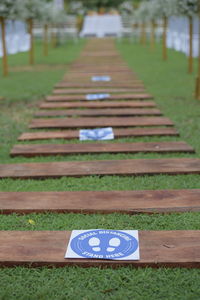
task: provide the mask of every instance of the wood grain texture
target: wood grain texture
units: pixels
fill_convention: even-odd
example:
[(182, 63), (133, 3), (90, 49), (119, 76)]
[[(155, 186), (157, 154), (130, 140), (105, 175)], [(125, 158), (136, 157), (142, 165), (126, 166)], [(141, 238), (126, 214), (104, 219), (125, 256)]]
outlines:
[(178, 141), (179, 142), (151, 142), (129, 143), (98, 143), (74, 144), (27, 144), (29, 145), (21, 144), (15, 145), (12, 149), (10, 153), (11, 157), (20, 156), (24, 156), (28, 157), (39, 156), (58, 155), (81, 154), (85, 154), (92, 153), (90, 154), (103, 153), (136, 153), (140, 152), (147, 153), (166, 153), (183, 152), (194, 153), (194, 149), (189, 145), (187, 143)]
[[(101, 108), (139, 108), (154, 107), (156, 106), (155, 102), (151, 101), (104, 101), (106, 102), (100, 101), (93, 101), (71, 102), (59, 102), (59, 98), (57, 102), (57, 100), (53, 103), (48, 103), (44, 102), (39, 105), (40, 108), (43, 109), (65, 108), (90, 108), (94, 109)], [(66, 101), (64, 100), (60, 99), (62, 100), (60, 101)]]
[(94, 175), (102, 175), (100, 176), (108, 175), (131, 176), (151, 175), (166, 174), (170, 175), (183, 174), (200, 174), (200, 159), (194, 158), (177, 158), (171, 159), (142, 159), (114, 160), (92, 161), (75, 161), (65, 162), (67, 161), (60, 162), (36, 163), (0, 164), (0, 178), (27, 179), (59, 178), (62, 177), (78, 177)]
[(79, 80), (75, 79), (70, 81), (68, 82), (70, 83), (61, 84), (57, 84), (55, 87), (55, 89), (59, 89), (74, 88), (99, 88), (97, 87), (103, 88), (108, 87), (113, 88), (117, 87), (118, 88), (131, 88), (136, 90), (137, 91), (141, 91), (141, 92), (145, 90), (144, 86), (138, 81), (127, 81), (120, 80), (116, 81), (113, 80), (109, 82), (88, 82), (85, 80), (80, 81), (82, 82), (74, 82)]
[(154, 213), (167, 213), (195, 211), (200, 211), (200, 189), (195, 189), (191, 190), (155, 190), (133, 191), (88, 191), (66, 192), (0, 192), (0, 207), (1, 213), (5, 214), (18, 213), (22, 214), (51, 212), (64, 213), (100, 213), (107, 214), (116, 212), (130, 214), (145, 213), (149, 214)]
[[(178, 134), (177, 130), (174, 128), (169, 128), (171, 127), (167, 128), (133, 128), (131, 129), (127, 128), (121, 129), (115, 128), (113, 129), (115, 137), (116, 138), (135, 136), (177, 136)], [(64, 130), (60, 131), (49, 131), (41, 132), (43, 131), (35, 132), (27, 132), (20, 135), (18, 139), (19, 141), (28, 140), (34, 140), (55, 139), (75, 139), (79, 138), (79, 131), (77, 130)]]
[(95, 117), (104, 116), (131, 116), (158, 115), (162, 115), (160, 110), (158, 109), (153, 109), (137, 108), (133, 109), (129, 108), (125, 108), (125, 109), (121, 108), (121, 109), (82, 109), (54, 110), (45, 110), (39, 111), (34, 114), (35, 117), (46, 117), (67, 116), (97, 116)]
[(110, 118), (103, 117), (99, 118), (91, 117), (86, 117), (82, 118), (61, 118), (47, 119), (49, 118), (41, 119), (43, 118), (37, 119), (33, 119), (28, 128), (88, 128), (105, 127), (109, 126), (114, 127), (121, 127), (142, 126), (162, 126), (160, 125), (169, 126), (173, 126), (173, 122), (169, 119), (164, 117), (125, 117), (127, 118), (121, 117), (108, 117)]
[(132, 92), (132, 93), (136, 92), (135, 93), (134, 95), (133, 93), (131, 99), (151, 99), (153, 98), (152, 95), (151, 95), (147, 93), (139, 93), (139, 91), (136, 91), (133, 89), (122, 90), (118, 89), (112, 90), (104, 89), (102, 88), (101, 90), (97, 89), (87, 90), (84, 91), (84, 89), (73, 89), (75, 90), (69, 89), (57, 89), (53, 91), (53, 94), (56, 95), (60, 95), (79, 94), (88, 93), (86, 94), (95, 93), (114, 93), (123, 92), (128, 93)]
[[(135, 98), (135, 94), (131, 93), (124, 94), (120, 93), (122, 94), (112, 94), (106, 99), (98, 100), (86, 100), (86, 94), (84, 95), (78, 94), (80, 95), (54, 95), (48, 96), (44, 99), (49, 102), (66, 101), (83, 101), (88, 103), (92, 102), (93, 103), (99, 102), (101, 103), (109, 101), (109, 102), (115, 100), (136, 100)], [(145, 100), (144, 98), (140, 98), (140, 100)], [(148, 97), (147, 101), (149, 99)]]
[(198, 268), (200, 267), (200, 230), (189, 230), (187, 231), (180, 230), (176, 231), (139, 231), (140, 251), (140, 261), (124, 261), (81, 259), (64, 259), (64, 257), (70, 237), (71, 233), (70, 231), (0, 231), (0, 266), (21, 266), (23, 265), (31, 267), (42, 266), (53, 266), (57, 267), (66, 266), (95, 267), (117, 267), (121, 266), (144, 267), (175, 267)]

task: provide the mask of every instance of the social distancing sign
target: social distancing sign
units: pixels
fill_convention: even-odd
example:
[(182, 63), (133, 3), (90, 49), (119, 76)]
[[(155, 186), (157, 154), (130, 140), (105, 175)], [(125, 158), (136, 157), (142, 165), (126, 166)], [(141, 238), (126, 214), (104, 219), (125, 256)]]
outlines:
[(118, 260), (140, 260), (139, 249), (139, 245), (138, 230), (125, 230), (95, 229), (92, 230), (73, 230), (70, 239), (65, 256), (65, 258), (76, 258), (95, 259)]
[(91, 79), (93, 82), (101, 81), (106, 82), (111, 81), (111, 77), (109, 76), (92, 76)]
[(86, 96), (86, 100), (101, 100), (110, 98), (110, 94), (106, 93), (100, 93), (96, 94), (87, 94)]

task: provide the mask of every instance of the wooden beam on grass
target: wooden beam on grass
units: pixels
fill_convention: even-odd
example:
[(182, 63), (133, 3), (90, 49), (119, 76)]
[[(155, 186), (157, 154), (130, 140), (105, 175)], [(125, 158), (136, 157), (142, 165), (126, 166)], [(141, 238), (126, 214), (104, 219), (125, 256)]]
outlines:
[(5, 231), (0, 231), (0, 267), (7, 267), (23, 266), (32, 267), (40, 267), (44, 266), (53, 267), (75, 266), (84, 267), (109, 267), (113, 268), (129, 266), (134, 267), (175, 267), (196, 268), (200, 268), (200, 230), (154, 231), (139, 231), (140, 260), (136, 261), (103, 260), (97, 259), (63, 259), (69, 242), (71, 231)]
[(196, 158), (168, 158), (164, 159), (140, 159), (114, 160), (92, 161), (67, 161), (59, 162), (37, 163), (0, 164), (0, 178), (27, 179), (40, 179), (51, 178), (72, 177), (93, 176), (93, 175), (102, 176), (109, 175), (126, 176), (159, 175), (159, 174), (174, 175), (200, 174), (200, 159)]

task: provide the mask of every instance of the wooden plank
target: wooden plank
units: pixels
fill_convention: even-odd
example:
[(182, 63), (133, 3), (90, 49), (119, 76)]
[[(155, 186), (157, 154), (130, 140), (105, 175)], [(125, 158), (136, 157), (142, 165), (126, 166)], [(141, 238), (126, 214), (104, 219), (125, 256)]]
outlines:
[[(52, 96), (48, 96), (44, 99), (49, 102), (64, 101), (78, 101), (93, 102), (97, 102), (96, 100), (86, 100), (86, 95), (50, 95)], [(129, 94), (121, 94), (117, 95), (117, 94), (112, 95), (111, 94), (109, 98), (100, 100), (98, 102), (105, 102), (115, 100), (134, 100), (139, 98), (135, 98), (135, 94), (131, 93)], [(145, 98), (140, 98), (140, 100), (145, 100)], [(141, 95), (140, 97), (142, 97)]]
[(121, 127), (142, 126), (173, 126), (173, 122), (169, 118), (163, 117), (125, 117), (127, 118), (121, 117), (108, 117), (110, 118), (104, 117), (99, 118), (93, 117), (82, 117), (78, 118), (59, 118), (47, 119), (49, 118), (41, 119), (33, 119), (28, 128), (85, 128), (108, 127)]
[(99, 116), (138, 116), (143, 115), (141, 116), (148, 115), (162, 115), (160, 110), (156, 109), (149, 109), (139, 108), (133, 109), (129, 108), (121, 109), (123, 108), (119, 109), (82, 109), (54, 110), (45, 110), (39, 111), (34, 114), (35, 117), (46, 117), (67, 116), (94, 116), (98, 117)]
[[(85, 69), (87, 68), (82, 69), (70, 68), (70, 74), (79, 76), (80, 74), (81, 76), (85, 74), (88, 75), (88, 74), (92, 76), (104, 76), (105, 74), (109, 74), (111, 77), (114, 73), (115, 75), (119, 75), (126, 74), (124, 75), (131, 74), (129, 75), (134, 76), (134, 72), (131, 70), (127, 68), (121, 68), (110, 70), (108, 68), (106, 69), (99, 69), (98, 71), (94, 69), (89, 68)], [(68, 78), (68, 73), (64, 76), (64, 81), (67, 76)]]
[(149, 153), (149, 152), (158, 153), (183, 152), (194, 153), (194, 150), (191, 146), (184, 142), (142, 142), (138, 143), (103, 143), (69, 144), (31, 144), (25, 145), (23, 144), (15, 145), (12, 149), (10, 153), (11, 157), (20, 156), (24, 156), (28, 157), (39, 156), (57, 155), (80, 154), (85, 154), (90, 153), (94, 154), (99, 153), (136, 153), (140, 152)]
[[(122, 92), (127, 93), (132, 92), (136, 94), (132, 94), (131, 100), (132, 99), (151, 99), (153, 98), (152, 95), (151, 95), (147, 93), (138, 93), (139, 91), (137, 90), (136, 92), (134, 89), (130, 89), (126, 91), (121, 90), (117, 91), (117, 89), (115, 90), (102, 89), (102, 91), (98, 89), (97, 88), (95, 92), (94, 88), (92, 91), (87, 90), (85, 93), (108, 93), (115, 93)], [(58, 89), (53, 91), (53, 94), (56, 95), (73, 94), (83, 94), (84, 92), (84, 89), (80, 89), (82, 88), (78, 89), (74, 89), (76, 90), (68, 89), (69, 90), (63, 89)], [(110, 101), (110, 98), (109, 99)]]
[(116, 213), (136, 214), (141, 213), (172, 213), (177, 212), (200, 211), (200, 189), (194, 189), (192, 190), (159, 190), (129, 191), (92, 191), (62, 192), (0, 192), (0, 212), (4, 214), (18, 213), (16, 214), (42, 213), (46, 212), (67, 213), (101, 213), (105, 214)]
[[(142, 136), (177, 136), (178, 134), (177, 130), (174, 128), (169, 128), (136, 128), (128, 129), (130, 128), (121, 129), (115, 128), (113, 129), (115, 137), (116, 138), (128, 137), (133, 136), (139, 137)], [(22, 134), (18, 139), (19, 141), (28, 140), (35, 140), (56, 139), (75, 139), (79, 138), (79, 131), (77, 130), (64, 130), (60, 131), (49, 131), (41, 132), (43, 131), (35, 132), (27, 132)]]
[(94, 76), (110, 76), (112, 81), (119, 81), (120, 80), (124, 82), (127, 80), (127, 81), (131, 81), (135, 83), (142, 83), (143, 85), (143, 81), (139, 79), (138, 79), (136, 75), (130, 72), (118, 72), (120, 73), (112, 72), (114, 73), (108, 72), (89, 72), (83, 73), (77, 72), (68, 72), (64, 77), (58, 84), (63, 84), (67, 83), (67, 84), (73, 80), (77, 79), (82, 81), (83, 80), (84, 82), (87, 81), (91, 82), (91, 77)]
[(71, 233), (70, 231), (0, 231), (0, 266), (14, 267), (15, 266), (26, 266), (30, 267), (53, 266), (57, 267), (66, 266), (93, 267), (112, 267), (112, 268), (121, 266), (144, 267), (175, 267), (198, 268), (200, 267), (200, 230), (189, 230), (187, 231), (181, 230), (175, 231), (139, 231), (140, 251), (140, 261), (130, 261), (83, 259), (64, 259), (64, 257), (70, 237)]
[(152, 159), (114, 160), (92, 161), (71, 161), (40, 163), (4, 164), (0, 164), (0, 178), (27, 179), (59, 178), (62, 177), (77, 177), (95, 175), (101, 176), (106, 175), (133, 176), (166, 174), (170, 175), (185, 174), (200, 174), (200, 159), (194, 158), (169, 158), (167, 159)]
[(48, 103), (44, 102), (39, 105), (40, 108), (45, 109), (64, 108), (90, 108), (94, 109), (101, 108), (129, 108), (127, 107), (134, 108), (154, 107), (156, 106), (155, 102), (151, 101), (86, 101), (84, 102), (70, 102), (72, 103), (66, 102), (62, 102)]
[[(137, 82), (124, 82), (119, 80), (119, 82), (114, 81), (108, 82), (97, 82), (99, 81), (91, 82), (85, 82), (87, 81), (75, 82), (69, 81), (68, 83), (62, 84), (57, 84), (55, 87), (55, 89), (59, 89), (74, 88), (93, 88), (102, 87), (100, 88), (110, 87), (115, 88), (113, 87), (126, 88), (131, 88), (137, 91), (143, 92), (145, 89), (143, 85), (141, 83)], [(73, 81), (77, 80), (79, 79), (76, 79)]]

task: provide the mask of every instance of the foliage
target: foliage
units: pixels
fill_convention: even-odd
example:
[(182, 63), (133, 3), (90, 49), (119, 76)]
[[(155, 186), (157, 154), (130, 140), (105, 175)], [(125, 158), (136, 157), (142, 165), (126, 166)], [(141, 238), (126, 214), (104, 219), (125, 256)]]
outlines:
[(71, 1), (69, 4), (69, 12), (73, 14), (76, 14), (81, 15), (85, 14), (85, 8), (82, 1)]
[(177, 0), (178, 9), (178, 13), (189, 16), (193, 16), (198, 13), (199, 0)]
[(175, 0), (152, 0), (152, 11), (156, 19), (157, 18), (168, 17), (173, 15), (177, 13), (177, 1)]
[(72, 0), (69, 0), (69, 3), (80, 2), (82, 2), (84, 8), (85, 7), (87, 9), (97, 9), (95, 8), (99, 9), (101, 7), (112, 7), (116, 8), (117, 7), (125, 1), (123, 0), (87, 0), (89, 1), (83, 0), (76, 1)]
[(150, 17), (150, 6), (151, 6), (149, 2), (145, 1), (143, 1), (140, 5), (137, 10), (135, 10), (134, 14), (134, 18), (137, 23), (144, 22), (145, 22), (149, 21)]
[(133, 5), (132, 1), (126, 1), (122, 3), (119, 7), (120, 12), (122, 13), (133, 14)]
[(22, 18), (25, 19), (34, 19), (41, 20), (43, 16), (45, 9), (46, 5), (46, 1), (42, 0), (20, 0), (18, 1), (23, 1), (23, 5)]
[(16, 5), (16, 2), (12, 0), (1, 0), (0, 5), (0, 17), (8, 18), (9, 16), (13, 14), (13, 12), (17, 10), (18, 5)]

